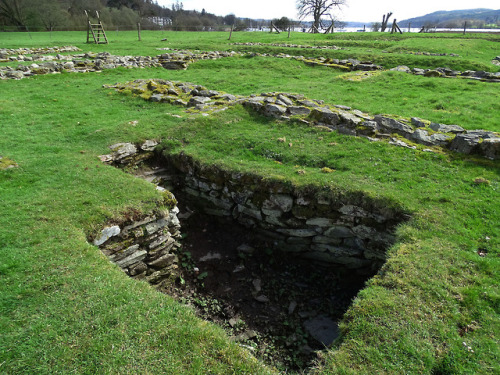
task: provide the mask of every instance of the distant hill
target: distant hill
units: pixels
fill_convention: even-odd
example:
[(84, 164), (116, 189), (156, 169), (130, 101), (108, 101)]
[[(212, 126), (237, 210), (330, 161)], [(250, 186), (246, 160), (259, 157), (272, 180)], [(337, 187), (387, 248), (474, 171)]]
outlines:
[(411, 22), (412, 27), (422, 27), (457, 28), (463, 27), (465, 21), (467, 21), (467, 28), (500, 28), (500, 9), (496, 10), (479, 8), (477, 9), (447, 11), (439, 11), (422, 16), (404, 20), (397, 22), (401, 27), (405, 27)]

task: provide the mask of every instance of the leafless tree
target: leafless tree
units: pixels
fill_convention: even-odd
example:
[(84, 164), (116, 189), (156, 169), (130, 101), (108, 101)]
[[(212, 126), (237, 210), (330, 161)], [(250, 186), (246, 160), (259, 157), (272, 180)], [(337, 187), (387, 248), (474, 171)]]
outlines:
[(393, 13), (391, 12), (388, 13), (383, 15), (383, 18), (380, 30), (381, 32), (385, 32), (386, 29), (388, 24), (389, 20)]
[(321, 18), (324, 16), (331, 14), (331, 13), (335, 7), (340, 7), (346, 4), (346, 0), (297, 0), (297, 7), (300, 19), (303, 19), (308, 16), (313, 16), (313, 32), (318, 32), (321, 25)]
[(43, 25), (47, 31), (51, 31), (58, 27), (65, 25), (69, 17), (69, 13), (63, 10), (58, 0), (39, 0), (38, 7), (38, 18)]
[(27, 25), (27, 21), (33, 11), (33, 7), (28, 0), (0, 0), (0, 17), (1, 17), (7, 20), (12, 24), (16, 26), (21, 30), (26, 30)]
[(371, 24), (371, 30), (374, 32), (379, 32), (381, 28), (381, 23), (377, 22), (375, 22)]

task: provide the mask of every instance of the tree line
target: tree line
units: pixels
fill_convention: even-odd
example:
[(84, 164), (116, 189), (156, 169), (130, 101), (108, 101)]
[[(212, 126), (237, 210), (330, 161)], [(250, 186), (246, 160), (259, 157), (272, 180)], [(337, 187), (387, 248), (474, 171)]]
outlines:
[[(12, 29), (23, 31), (58, 30), (78, 30), (86, 27), (87, 19), (84, 10), (90, 11), (91, 16), (97, 11), (106, 28), (134, 29), (139, 21), (142, 28), (168, 28), (176, 30), (208, 31), (225, 29), (231, 26), (235, 31), (250, 29), (260, 29), (270, 26), (270, 21), (262, 19), (237, 18), (233, 13), (225, 16), (217, 16), (204, 9), (200, 12), (192, 10), (185, 10), (182, 2), (176, 0), (170, 7), (160, 6), (155, 0), (6, 0), (0, 0), (0, 26), (3, 30)], [(313, 32), (319, 32), (319, 29), (334, 23), (341, 25), (336, 17), (332, 17), (333, 10), (346, 4), (346, 0), (297, 0), (297, 9), (300, 20), (306, 17), (312, 17)], [(286, 30), (290, 27), (298, 26), (298, 23), (284, 17), (272, 20), (273, 26), (279, 30)]]
[(192, 10), (185, 10), (182, 2), (176, 1), (169, 7), (159, 5), (156, 0), (16, 0), (0, 0), (0, 30), (12, 29), (23, 31), (79, 30), (86, 27), (87, 19), (84, 11), (87, 10), (91, 16), (95, 16), (95, 11), (99, 12), (100, 18), (106, 28), (119, 28), (124, 30), (134, 28), (140, 22), (142, 28), (170, 28), (176, 30), (186, 30), (201, 31), (222, 30), (231, 26), (236, 30), (244, 30), (250, 28), (260, 28), (269, 26), (269, 21), (239, 18), (232, 14), (221, 16), (214, 15), (204, 9), (200, 12)]

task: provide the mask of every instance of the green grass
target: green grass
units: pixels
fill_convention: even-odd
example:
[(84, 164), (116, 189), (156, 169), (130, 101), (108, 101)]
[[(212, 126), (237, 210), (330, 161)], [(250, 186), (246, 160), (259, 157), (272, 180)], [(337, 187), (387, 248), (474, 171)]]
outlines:
[[(273, 54), (282, 53), (315, 57), (321, 56), (340, 59), (355, 58), (362, 60), (370, 60), (388, 69), (400, 65), (407, 65), (411, 67), (429, 68), (446, 67), (458, 70), (482, 70), (495, 72), (500, 71), (500, 67), (491, 64), (491, 60), (498, 55), (498, 44), (500, 36), (495, 34), (423, 34), (413, 33), (401, 35), (391, 35), (387, 33), (339, 33), (327, 35), (293, 32), (289, 40), (287, 33), (275, 34), (268, 33), (240, 32), (233, 33), (232, 39), (228, 41), (229, 33), (221, 32), (209, 32), (203, 33), (160, 31), (142, 31), (141, 42), (138, 42), (137, 32), (108, 30), (107, 34), (110, 44), (104, 45), (86, 44), (86, 32), (69, 32), (51, 33), (3, 33), (0, 48), (35, 47), (43, 47), (49, 45), (75, 45), (86, 51), (106, 51), (114, 54), (155, 55), (161, 53), (157, 48), (178, 48), (208, 50), (252, 51)], [(343, 48), (339, 50), (319, 50), (275, 47), (270, 44), (299, 44), (308, 46), (325, 45), (333, 45)], [(455, 53), (461, 57), (411, 55), (407, 52)], [(232, 44), (248, 42), (258, 42), (270, 45), (252, 47)]]
[[(207, 370), (217, 373), (256, 372), (260, 366), (234, 345), (230, 344), (220, 329), (197, 320), (192, 311), (155, 292), (145, 284), (128, 280), (85, 240), (94, 227), (132, 207), (148, 210), (160, 199), (152, 187), (98, 162), (95, 155), (105, 152), (108, 142), (137, 137), (147, 126), (149, 116), (135, 116), (142, 109), (140, 105), (129, 107), (117, 100), (118, 109), (100, 88), (100, 76), (65, 75), (57, 77), (41, 77), (32, 81), (6, 82), (3, 86), (10, 94), (1, 101), (3, 133), (0, 149), (19, 162), (19, 169), (0, 172), (2, 212), (0, 238), (2, 255), (0, 276), (2, 283), (0, 310), (2, 373), (126, 373), (147, 371), (174, 373), (199, 373)], [(123, 129), (133, 118), (142, 120), (136, 131)], [(38, 92), (32, 92), (33, 85), (41, 85)]]
[[(233, 94), (248, 95), (257, 93), (279, 91), (305, 94), (308, 98), (325, 100), (328, 104), (341, 104), (374, 114), (393, 114), (408, 117), (419, 117), (436, 122), (451, 124), (459, 124), (469, 129), (484, 129), (499, 131), (498, 117), (489, 115), (489, 113), (500, 113), (500, 104), (497, 98), (498, 87), (494, 84), (460, 79), (435, 79), (398, 72), (386, 72), (362, 81), (351, 81), (343, 78), (353, 76), (357, 73), (342, 73), (326, 67), (308, 67), (300, 62), (260, 57), (254, 58), (229, 58), (216, 61), (208, 60), (193, 64), (187, 71), (173, 72), (168, 75), (173, 80), (187, 81), (208, 86), (213, 89), (222, 90)], [(207, 70), (218, 73), (206, 76)], [(270, 77), (268, 71), (274, 72)]]
[[(195, 63), (186, 71), (116, 69), (96, 74), (63, 74), (0, 82), (0, 154), (16, 162), (20, 167), (0, 172), (0, 373), (190, 373), (260, 373), (272, 372), (230, 341), (221, 329), (197, 319), (190, 309), (157, 292), (144, 283), (129, 279), (85, 239), (111, 219), (124, 215), (132, 208), (147, 212), (161, 199), (152, 186), (99, 162), (97, 156), (108, 152), (107, 146), (120, 141), (162, 140), (171, 152), (184, 152), (203, 162), (218, 164), (225, 168), (265, 174), (301, 185), (316, 184), (333, 188), (344, 194), (364, 194), (380, 202), (399, 205), (414, 215), (411, 221), (398, 228), (398, 243), (390, 249), (387, 264), (357, 297), (342, 323), (343, 338), (323, 356), (318, 373), (347, 374), (389, 373), (398, 374), (490, 374), (500, 371), (499, 332), (500, 163), (452, 154), (425, 153), (315, 130), (295, 123), (277, 122), (238, 108), (206, 118), (185, 114), (180, 107), (151, 103), (103, 89), (101, 85), (137, 79), (159, 78), (192, 82), (234, 94), (251, 94), (269, 91), (292, 91), (333, 104), (342, 104), (373, 113), (388, 113), (499, 131), (497, 85), (459, 80), (431, 79), (390, 72), (359, 82), (345, 81), (338, 72), (324, 68), (312, 68), (289, 60), (235, 58)], [(84, 33), (54, 33), (51, 40), (44, 34), (3, 34), (0, 48), (75, 44), (87, 50), (156, 55), (162, 33), (143, 33), (143, 43), (135, 42), (133, 33), (119, 33), (109, 46), (82, 45)], [(224, 33), (168, 33), (168, 46), (230, 50)], [(416, 36), (414, 40), (383, 35), (394, 47), (411, 41), (430, 51), (437, 42), (454, 50), (456, 37)], [(269, 43), (283, 35), (237, 33), (232, 37)], [(295, 34), (300, 44), (338, 43), (326, 37)], [(480, 48), (467, 64), (480, 64), (479, 52), (488, 52), (489, 41), (470, 36)], [(382, 35), (341, 35), (337, 38), (368, 43)], [(474, 184), (478, 176), (488, 180), (490, 184)], [(486, 258), (477, 254), (479, 247), (488, 250)], [(320, 170), (326, 166), (336, 171), (326, 174)], [(286, 136), (286, 144), (276, 141)]]

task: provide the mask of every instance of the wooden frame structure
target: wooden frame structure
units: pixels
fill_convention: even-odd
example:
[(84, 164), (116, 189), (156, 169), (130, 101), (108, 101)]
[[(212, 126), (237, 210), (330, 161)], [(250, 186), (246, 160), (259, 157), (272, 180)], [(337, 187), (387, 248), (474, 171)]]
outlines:
[(98, 11), (95, 12), (96, 14), (97, 23), (92, 23), (89, 13), (86, 9), (85, 14), (87, 18), (87, 43), (91, 43), (90, 36), (92, 35), (93, 40), (95, 44), (108, 44), (108, 42)]

